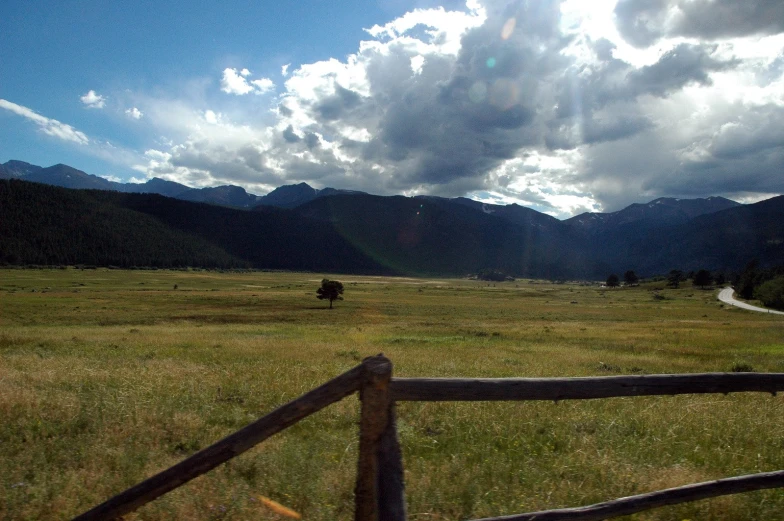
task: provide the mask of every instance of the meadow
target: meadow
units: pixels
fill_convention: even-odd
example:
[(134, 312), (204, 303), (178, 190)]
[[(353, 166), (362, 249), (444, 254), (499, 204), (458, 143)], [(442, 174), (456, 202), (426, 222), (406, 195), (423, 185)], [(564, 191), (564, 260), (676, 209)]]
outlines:
[[(475, 280), (394, 278), (303, 273), (66, 269), (0, 271), (0, 520), (48, 520), (69, 518), (221, 438), (358, 363), (365, 356), (383, 353), (393, 361), (395, 376), (534, 377), (734, 371), (784, 372), (784, 319), (723, 306), (713, 290), (665, 288), (663, 282), (618, 289), (524, 280), (494, 284)], [(728, 395), (622, 398), (588, 401), (500, 403), (400, 403), (397, 419), (404, 459), (409, 520), (450, 521), (585, 504), (715, 478), (784, 469), (784, 398), (754, 393)], [(305, 520), (351, 520), (357, 448), (358, 399), (353, 396), (314, 415), (228, 463), (145, 506), (124, 519), (279, 519), (258, 498), (263, 495), (300, 512)], [(784, 520), (784, 489), (749, 493), (654, 510), (625, 518), (639, 520)], [(346, 298), (331, 310), (314, 296), (323, 276), (343, 281)]]

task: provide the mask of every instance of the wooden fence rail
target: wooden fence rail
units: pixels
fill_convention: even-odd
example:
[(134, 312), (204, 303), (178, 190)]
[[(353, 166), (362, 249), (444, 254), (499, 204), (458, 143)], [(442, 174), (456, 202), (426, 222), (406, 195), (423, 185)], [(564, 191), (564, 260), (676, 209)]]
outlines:
[(754, 391), (774, 394), (784, 390), (784, 374), (734, 373), (698, 373), (694, 374), (561, 378), (505, 378), (501, 379), (405, 378), (394, 378), (391, 383), (392, 396), (395, 401), (509, 401), (590, 399), (637, 396), (745, 392)]
[[(392, 363), (382, 355), (367, 358), (358, 366), (277, 409), (249, 425), (175, 465), (111, 498), (74, 519), (78, 521), (115, 519), (138, 508), (253, 447), (262, 441), (329, 405), (359, 390), (361, 405), (358, 464), (355, 491), (355, 521), (406, 521), (406, 514), (402, 460), (395, 420), (395, 401), (469, 401), (590, 399), (637, 396), (745, 392), (777, 393), (784, 390), (784, 373), (719, 373), (566, 378), (461, 379), (392, 378)], [(690, 485), (614, 500), (584, 507), (553, 510), (486, 519), (477, 521), (569, 520), (574, 521), (600, 520), (668, 505), (748, 491), (784, 486), (784, 470)]]
[(476, 521), (597, 521), (635, 513), (663, 506), (672, 505), (726, 495), (765, 489), (784, 487), (784, 470), (723, 479), (662, 490), (655, 492), (622, 498), (584, 507), (559, 509), (475, 520)]

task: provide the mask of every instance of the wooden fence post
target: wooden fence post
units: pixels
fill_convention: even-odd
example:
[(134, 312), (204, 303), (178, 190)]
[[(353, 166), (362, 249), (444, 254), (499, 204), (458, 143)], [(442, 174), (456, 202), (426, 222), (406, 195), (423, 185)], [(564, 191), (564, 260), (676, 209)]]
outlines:
[(355, 490), (355, 521), (405, 521), (405, 506), (403, 492), (403, 475), (400, 449), (397, 439), (394, 415), (394, 404), (392, 400), (389, 385), (392, 372), (392, 363), (382, 355), (363, 359), (364, 371), (360, 391), (361, 408), (357, 478)]
[(395, 402), (390, 399), (388, 407), (388, 418), (387, 425), (382, 435), (378, 449), (378, 459), (379, 465), (377, 487), (378, 485), (379, 521), (406, 521), (406, 509), (404, 483), (404, 474), (401, 451), (397, 435), (395, 406)]

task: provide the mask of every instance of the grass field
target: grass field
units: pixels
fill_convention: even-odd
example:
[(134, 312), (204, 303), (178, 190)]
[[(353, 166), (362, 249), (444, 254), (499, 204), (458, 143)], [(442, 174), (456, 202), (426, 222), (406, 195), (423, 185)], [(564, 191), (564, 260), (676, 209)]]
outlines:
[[(396, 376), (467, 377), (572, 376), (752, 370), (784, 373), (784, 319), (722, 306), (713, 292), (691, 288), (655, 290), (658, 284), (611, 290), (567, 284), (533, 283), (527, 280), (493, 284), (475, 281), (335, 276), (345, 284), (345, 299), (331, 310), (314, 296), (323, 274), (91, 270), (0, 270), (0, 519), (66, 519), (225, 436), (276, 407), (357, 364), (362, 357), (382, 352), (394, 361)], [(725, 476), (784, 469), (784, 398), (748, 393), (732, 395), (625, 398), (554, 403), (400, 403), (398, 410), (410, 520), (457, 520), (584, 504)], [(358, 399), (350, 396), (225, 465), (140, 509), (125, 519), (278, 519), (258, 498), (267, 496), (301, 513), (306, 520), (351, 519), (357, 444)], [(655, 510), (627, 518), (638, 520), (784, 520), (784, 489), (745, 494)]]

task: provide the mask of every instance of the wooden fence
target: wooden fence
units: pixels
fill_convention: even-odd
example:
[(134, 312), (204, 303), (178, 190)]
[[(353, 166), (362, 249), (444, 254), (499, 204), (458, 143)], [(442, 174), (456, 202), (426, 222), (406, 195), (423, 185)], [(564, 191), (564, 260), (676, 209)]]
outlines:
[[(115, 519), (132, 511), (235, 457), (308, 416), (358, 391), (361, 402), (358, 463), (355, 490), (355, 521), (406, 521), (402, 457), (397, 435), (394, 404), (399, 401), (505, 401), (593, 399), (614, 397), (743, 392), (764, 392), (774, 394), (784, 390), (784, 373), (721, 373), (565, 378), (452, 379), (392, 378), (392, 363), (382, 355), (367, 358), (358, 366), (277, 409), (249, 425), (169, 468), (130, 488), (76, 517), (74, 521)], [(600, 520), (659, 507), (754, 490), (784, 487), (784, 470), (780, 470), (701, 483), (618, 499), (584, 507), (561, 509), (484, 519), (475, 521), (509, 521)]]

